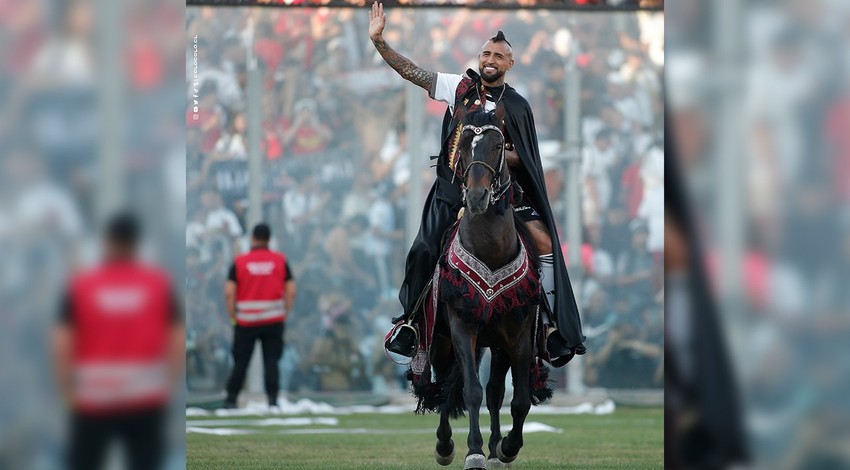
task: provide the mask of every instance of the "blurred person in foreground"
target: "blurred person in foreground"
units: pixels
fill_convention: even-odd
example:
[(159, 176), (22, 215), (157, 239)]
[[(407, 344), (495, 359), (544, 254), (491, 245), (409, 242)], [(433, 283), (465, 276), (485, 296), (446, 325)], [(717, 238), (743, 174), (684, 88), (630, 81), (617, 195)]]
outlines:
[[(547, 327), (547, 349), (552, 364), (560, 368), (576, 355), (586, 352), (578, 310), (560, 247), (553, 216), (547, 196), (533, 115), (527, 100), (504, 80), (514, 64), (512, 47), (501, 31), (483, 44), (478, 57), (478, 72), (469, 68), (464, 76), (424, 70), (391, 48), (382, 36), (386, 20), (382, 4), (375, 2), (370, 12), (369, 36), (383, 59), (403, 78), (426, 90), (430, 98), (449, 104), (442, 125), (441, 148), (437, 166), (437, 178), (425, 203), (420, 231), (407, 257), (405, 279), (398, 294), (404, 310), (402, 316), (393, 320), (397, 325), (409, 322), (417, 315), (441, 250), (440, 240), (457, 216), (462, 204), (460, 178), (456, 178), (458, 154), (457, 142), (462, 129), (460, 115), (469, 112), (491, 112), (501, 103), (506, 111), (504, 155), (513, 175), (524, 191), (523, 200), (514, 206), (514, 217), (528, 229), (540, 258), (542, 287), (546, 298), (541, 314)], [(415, 334), (411, 328), (396, 328), (387, 346), (390, 351), (407, 356), (416, 355)]]
[(253, 228), (250, 252), (236, 257), (230, 269), (225, 288), (226, 307), (234, 326), (233, 355), (235, 364), (227, 384), (225, 408), (236, 408), (238, 395), (243, 385), (256, 340), (260, 340), (263, 354), (264, 378), (269, 407), (276, 407), (279, 388), (279, 371), (278, 364), (283, 354), (283, 338), (285, 321), (295, 302), (296, 288), (294, 277), (284, 254), (270, 250), (271, 230), (268, 224), (260, 223)]
[(687, 200), (675, 136), (666, 125), (666, 160), (669, 175), (665, 200), (665, 305), (664, 377), (665, 385), (665, 469), (720, 469), (741, 463), (749, 457), (744, 440), (743, 418), (732, 367), (724, 340), (715, 298), (710, 290), (697, 237), (696, 223), (691, 214)]
[(181, 310), (167, 274), (160, 268), (144, 264), (135, 256), (140, 236), (140, 224), (132, 214), (120, 213), (112, 218), (107, 225), (104, 244), (105, 257), (100, 265), (76, 275), (70, 283), (53, 337), (54, 365), (58, 384), (71, 409), (71, 426), (69, 465), (71, 469), (89, 470), (101, 468), (110, 443), (117, 438), (124, 442), (130, 469), (160, 469), (165, 449), (165, 427), (170, 392), (182, 379), (185, 335)]

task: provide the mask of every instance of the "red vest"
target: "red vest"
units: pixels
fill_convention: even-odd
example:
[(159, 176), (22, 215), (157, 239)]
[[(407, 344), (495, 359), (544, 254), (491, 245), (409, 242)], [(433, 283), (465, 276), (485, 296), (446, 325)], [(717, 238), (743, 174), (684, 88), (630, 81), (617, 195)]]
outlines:
[(264, 248), (259, 248), (242, 255), (235, 259), (237, 290), (236, 294), (237, 322), (240, 326), (246, 327), (266, 325), (285, 321), (284, 297), (286, 272), (286, 260), (284, 255)]
[(88, 272), (79, 274), (72, 282), (70, 291), (74, 333), (73, 360), (75, 387), (75, 405), (79, 410), (97, 412), (160, 406), (167, 402), (169, 393), (167, 356), (173, 311), (169, 278), (163, 271), (130, 261), (109, 263)]

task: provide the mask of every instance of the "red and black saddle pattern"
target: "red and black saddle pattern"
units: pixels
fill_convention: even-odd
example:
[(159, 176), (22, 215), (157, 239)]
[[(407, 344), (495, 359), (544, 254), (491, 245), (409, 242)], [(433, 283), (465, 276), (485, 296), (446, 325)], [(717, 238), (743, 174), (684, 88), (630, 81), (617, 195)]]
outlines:
[(534, 257), (530, 255), (526, 241), (520, 236), (520, 251), (514, 260), (502, 268), (492, 271), (463, 248), (458, 237), (458, 223), (444, 244), (445, 248), (434, 271), (422, 310), (424, 314), (417, 316), (415, 323), (420, 333), (418, 353), (411, 363), (411, 370), (418, 375), (427, 371), (429, 365), (427, 357), (432, 343), (439, 302), (453, 302), (457, 299), (462, 299), (462, 308), (459, 314), (468, 321), (490, 322), (496, 314), (521, 314), (521, 308), (531, 304), (539, 304), (542, 299), (542, 290), (540, 282), (539, 267)]
[(515, 259), (506, 265), (493, 271), (463, 247), (455, 229), (439, 263), (438, 300), (447, 303), (462, 299), (462, 307), (458, 313), (468, 321), (477, 321), (488, 323), (497, 315), (503, 315), (514, 312), (530, 304), (538, 304), (541, 299), (541, 290), (539, 270), (522, 237), (519, 237), (519, 251)]
[[(537, 259), (530, 255), (526, 242), (520, 235), (520, 251), (514, 260), (504, 267), (492, 271), (463, 248), (458, 237), (458, 224), (451, 229), (449, 238), (445, 240), (443, 253), (433, 273), (426, 299), (422, 308), (424, 314), (417, 316), (415, 323), (420, 333), (418, 350), (410, 365), (407, 377), (413, 386), (414, 396), (418, 399), (416, 413), (437, 412), (444, 402), (447, 395), (445, 379), (434, 381), (431, 373), (430, 354), (439, 303), (452, 302), (462, 298), (462, 307), (458, 314), (468, 321), (490, 322), (504, 315), (523, 315), (523, 306), (538, 305), (543, 300)], [(543, 365), (541, 359), (548, 359), (545, 349), (545, 337), (542, 321), (538, 314), (535, 329), (535, 358), (532, 365), (531, 384), (532, 403), (536, 406), (552, 396), (552, 391), (548, 383), (548, 368)]]

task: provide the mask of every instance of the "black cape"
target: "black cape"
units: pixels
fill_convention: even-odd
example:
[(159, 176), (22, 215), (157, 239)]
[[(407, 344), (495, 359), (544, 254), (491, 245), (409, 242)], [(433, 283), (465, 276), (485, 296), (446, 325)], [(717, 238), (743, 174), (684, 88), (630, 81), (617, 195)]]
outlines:
[[(748, 460), (740, 401), (722, 332), (718, 310), (714, 297), (710, 291), (694, 220), (688, 205), (673, 132), (669, 131), (669, 117), (665, 127), (665, 171), (666, 175), (665, 211), (671, 231), (676, 226), (687, 241), (688, 263), (687, 291), (691, 343), (689, 352), (676, 350), (672, 341), (665, 341), (665, 468), (680, 468), (705, 469), (723, 468)], [(694, 372), (689, 379), (681, 372), (676, 355), (685, 355), (692, 358)], [(664, 316), (668, 319), (677, 312), (669, 312)], [(671, 304), (665, 304), (665, 309), (671, 308)], [(689, 423), (683, 427), (678, 422)]]
[[(554, 263), (556, 298), (554, 313), (561, 334), (569, 347), (575, 348), (578, 355), (586, 353), (578, 309), (563, 257), (554, 219), (547, 194), (532, 111), (527, 101), (512, 87), (507, 84), (501, 100), (506, 110), (505, 124), (506, 139), (513, 143), (526, 171), (512, 171), (524, 192), (524, 198), (538, 211), (549, 230), (552, 241)], [(405, 312), (401, 318), (406, 318), (420, 307), (425, 289), (437, 263), (445, 230), (456, 220), (457, 213), (462, 205), (459, 181), (452, 181), (452, 172), (448, 164), (448, 139), (456, 124), (448, 108), (443, 120), (441, 140), (441, 153), (437, 158), (437, 177), (425, 201), (420, 229), (407, 257), (405, 279), (400, 290), (399, 297)], [(476, 81), (480, 80), (476, 72), (468, 70), (466, 75)]]

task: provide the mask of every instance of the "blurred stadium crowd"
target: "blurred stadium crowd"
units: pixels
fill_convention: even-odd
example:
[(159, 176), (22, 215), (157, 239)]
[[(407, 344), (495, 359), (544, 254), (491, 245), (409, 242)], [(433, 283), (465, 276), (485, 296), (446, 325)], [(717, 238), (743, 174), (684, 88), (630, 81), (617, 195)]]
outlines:
[[(850, 432), (846, 393), (850, 378), (846, 350), (849, 329), (846, 281), (850, 266), (850, 214), (848, 210), (850, 179), (850, 10), (846, 1), (727, 2), (716, 7), (691, 1), (667, 5), (667, 71), (670, 101), (668, 142), (674, 142), (681, 173), (668, 175), (687, 187), (692, 217), (721, 310), (716, 312), (685, 302), (669, 302), (667, 339), (675, 364), (691, 381), (716, 357), (680, 354), (698, 341), (689, 324), (697, 316), (716, 315), (723, 325), (724, 341), (733, 359), (753, 459), (766, 468), (847, 468)], [(681, 286), (691, 273), (667, 271), (667, 280)], [(680, 295), (680, 289), (670, 289), (668, 301)], [(668, 250), (676, 239), (668, 237)]]
[[(0, 69), (0, 242), (3, 246), (0, 265), (0, 468), (63, 468), (64, 440), (68, 432), (63, 422), (69, 404), (57, 393), (50, 356), (50, 331), (59, 320), (61, 299), (74, 272), (100, 261), (100, 226), (115, 209), (131, 206), (144, 221), (145, 259), (168, 268), (173, 280), (183, 279), (182, 233), (184, 226), (185, 165), (182, 116), (185, 111), (182, 88), (173, 84), (183, 80), (185, 31), (182, 6), (162, 1), (110, 3), (116, 8), (100, 8), (84, 0), (63, 2), (4, 2), (0, 7), (1, 40)], [(182, 440), (171, 440), (168, 468), (182, 467)], [(182, 432), (184, 414), (179, 410), (171, 432)], [(173, 284), (182, 291), (181, 281)], [(160, 207), (172, 208), (165, 214)]]
[[(439, 124), (446, 106), (429, 100), (426, 104), (425, 136), (421, 142), (408, 142), (404, 120), (405, 98), (402, 80), (381, 60), (368, 39), (365, 12), (352, 9), (243, 9), (192, 7), (187, 10), (187, 77), (193, 77), (195, 51), (198, 57), (198, 113), (193, 111), (191, 78), (187, 114), (187, 365), (190, 390), (220, 390), (229, 370), (231, 330), (223, 304), (222, 288), (232, 257), (246, 249), (248, 185), (263, 185), (264, 218), (273, 224), (276, 247), (287, 254), (299, 285), (299, 297), (288, 321), (282, 376), (284, 389), (330, 391), (399, 389), (399, 371), (383, 356), (380, 341), (400, 307), (396, 297), (408, 244), (404, 224), (409, 210), (407, 194), (410, 178), (420, 178), (426, 191), (434, 177), (426, 162), (409, 162), (410, 145), (421, 145), (425, 156), (438, 152)], [(388, 12), (387, 42), (428, 70), (458, 73), (475, 66), (480, 45), (501, 28), (515, 47), (516, 64), (507, 81), (530, 101), (535, 116), (549, 193), (558, 220), (565, 220), (565, 171), (557, 158), (565, 138), (564, 103), (565, 62), (574, 61), (581, 73), (581, 125), (582, 273), (571, 274), (584, 280), (580, 294), (589, 349), (584, 382), (590, 387), (662, 387), (663, 302), (662, 283), (664, 165), (663, 160), (661, 74), (664, 58), (663, 14), (650, 12), (597, 14), (531, 11), (395, 10)], [(247, 113), (262, 113), (263, 181), (250, 181), (247, 172)], [(246, 91), (249, 51), (258, 58), (263, 77), (262, 109), (247, 109)]]

